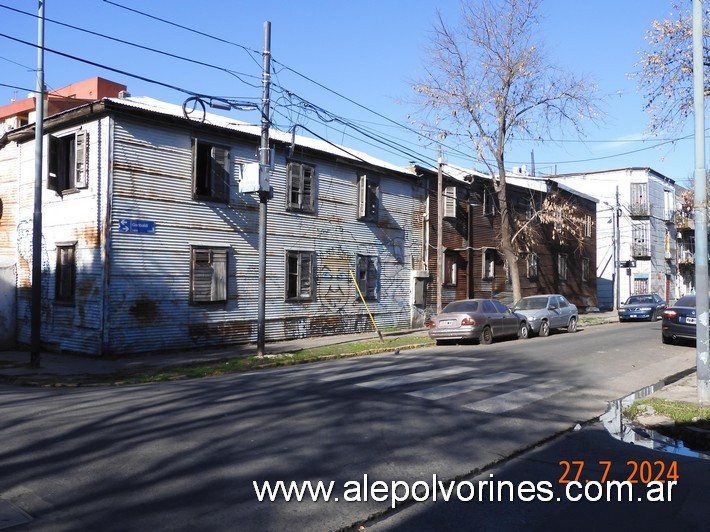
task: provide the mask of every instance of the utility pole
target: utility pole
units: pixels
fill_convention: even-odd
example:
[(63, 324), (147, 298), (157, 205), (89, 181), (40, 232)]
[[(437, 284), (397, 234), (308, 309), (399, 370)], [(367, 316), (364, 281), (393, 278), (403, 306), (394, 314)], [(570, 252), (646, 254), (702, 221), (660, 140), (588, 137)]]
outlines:
[(443, 187), (442, 164), (442, 158), (441, 147), (439, 144), (438, 151), (438, 163), (437, 186), (437, 248), (436, 303), (437, 314), (442, 313), (442, 289), (444, 273), (443, 246)]
[(37, 74), (35, 96), (35, 163), (32, 260), (31, 322), (31, 343), (30, 366), (34, 368), (40, 367), (41, 351), (41, 325), (42, 245), (42, 183), (43, 151), (44, 89), (44, 1), (40, 0), (38, 14)]
[(620, 302), (620, 224), (619, 187), (616, 185), (614, 216), (614, 229), (615, 233), (614, 240), (614, 254), (616, 258), (615, 263), (615, 310), (619, 310)]
[(710, 362), (708, 328), (708, 273), (707, 210), (707, 186), (705, 166), (705, 152), (704, 133), (705, 123), (704, 78), (704, 57), (703, 4), (702, 0), (693, 0), (693, 61), (695, 132), (694, 208), (696, 237), (695, 282), (696, 290), (696, 311), (697, 315), (696, 336), (697, 390), (699, 401), (710, 402)]
[(269, 116), (270, 94), (271, 24), (267, 20), (264, 24), (264, 40), (262, 86), (263, 90), (261, 114), (261, 139), (259, 153), (259, 178), (260, 184), (259, 196), (260, 200), (259, 213), (259, 255), (258, 278), (258, 317), (257, 340), (257, 356), (265, 356), (265, 317), (266, 295), (266, 254), (267, 232), (267, 204), (270, 194), (270, 189), (268, 176), (269, 168), (269, 129), (270, 123)]

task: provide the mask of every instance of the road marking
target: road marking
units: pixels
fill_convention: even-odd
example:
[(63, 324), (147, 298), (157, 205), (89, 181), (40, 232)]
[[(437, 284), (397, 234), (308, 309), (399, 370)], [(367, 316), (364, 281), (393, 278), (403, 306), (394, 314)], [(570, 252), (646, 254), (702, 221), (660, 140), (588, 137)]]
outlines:
[(459, 381), (444, 384), (408, 393), (408, 395), (414, 396), (430, 400), (436, 400), (472, 391), (489, 386), (507, 382), (525, 377), (527, 375), (515, 373), (500, 372), (488, 375), (479, 376)]
[[(384, 371), (390, 370), (394, 371), (425, 367), (432, 362), (429, 360), (416, 360), (408, 362), (404, 362), (394, 359), (385, 364), (369, 366), (363, 369), (352, 371), (345, 369), (332, 366), (326, 369), (329, 372), (337, 371), (337, 373), (333, 373), (329, 375), (319, 376), (318, 380), (324, 382), (329, 382), (354, 378), (365, 377), (380, 374)], [(478, 362), (483, 359), (478, 358), (466, 358), (465, 362)], [(457, 362), (461, 362), (462, 358), (454, 358)], [(439, 356), (436, 361), (440, 361)]]
[(435, 369), (409, 374), (383, 378), (356, 384), (360, 386), (377, 389), (381, 389), (424, 381), (441, 377), (445, 377), (459, 374), (465, 372), (475, 371), (476, 368), (457, 366)]
[(496, 414), (519, 408), (528, 404), (548, 397), (571, 388), (572, 386), (560, 383), (556, 381), (552, 381), (521, 388), (511, 392), (502, 394), (486, 399), (464, 405), (464, 408), (481, 412)]

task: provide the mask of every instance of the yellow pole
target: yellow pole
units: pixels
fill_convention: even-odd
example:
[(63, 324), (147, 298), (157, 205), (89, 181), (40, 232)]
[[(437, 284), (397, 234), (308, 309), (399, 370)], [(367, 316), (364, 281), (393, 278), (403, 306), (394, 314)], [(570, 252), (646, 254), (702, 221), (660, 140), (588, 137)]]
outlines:
[(350, 273), (355, 285), (357, 291), (361, 299), (375, 329), (381, 341), (385, 342), (384, 341), (383, 337), (377, 326), (373, 316), (369, 309), (369, 308), (361, 291), (357, 282), (354, 272), (350, 269)]

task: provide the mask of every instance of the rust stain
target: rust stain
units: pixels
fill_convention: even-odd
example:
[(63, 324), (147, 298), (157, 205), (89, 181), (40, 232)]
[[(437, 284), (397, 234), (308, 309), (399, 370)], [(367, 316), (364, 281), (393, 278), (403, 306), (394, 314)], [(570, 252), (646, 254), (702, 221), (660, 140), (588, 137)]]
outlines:
[(73, 228), (71, 233), (72, 235), (71, 239), (78, 241), (80, 247), (85, 248), (94, 248), (98, 247), (100, 243), (98, 229), (94, 226), (90, 225), (86, 225), (79, 228)]
[(155, 322), (158, 318), (158, 303), (152, 299), (142, 298), (135, 301), (133, 305), (129, 309), (130, 314), (136, 319), (141, 321), (143, 323)]

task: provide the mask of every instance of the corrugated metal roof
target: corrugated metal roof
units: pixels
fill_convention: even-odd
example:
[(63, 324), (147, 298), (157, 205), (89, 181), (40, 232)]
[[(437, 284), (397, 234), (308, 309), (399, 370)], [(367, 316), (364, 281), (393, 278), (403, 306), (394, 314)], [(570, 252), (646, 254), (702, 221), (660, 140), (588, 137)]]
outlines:
[[(319, 139), (316, 139), (271, 128), (269, 134), (271, 139), (288, 144), (294, 141), (297, 146), (322, 152), (354, 161), (364, 162), (387, 170), (409, 175), (416, 177), (415, 171), (376, 158), (368, 154)], [(124, 98), (104, 98), (114, 104), (189, 120), (184, 115), (182, 106), (165, 102), (148, 97), (131, 97)], [(261, 134), (261, 126), (239, 121), (232, 118), (213, 113), (205, 112), (203, 123), (253, 136), (258, 139)]]

